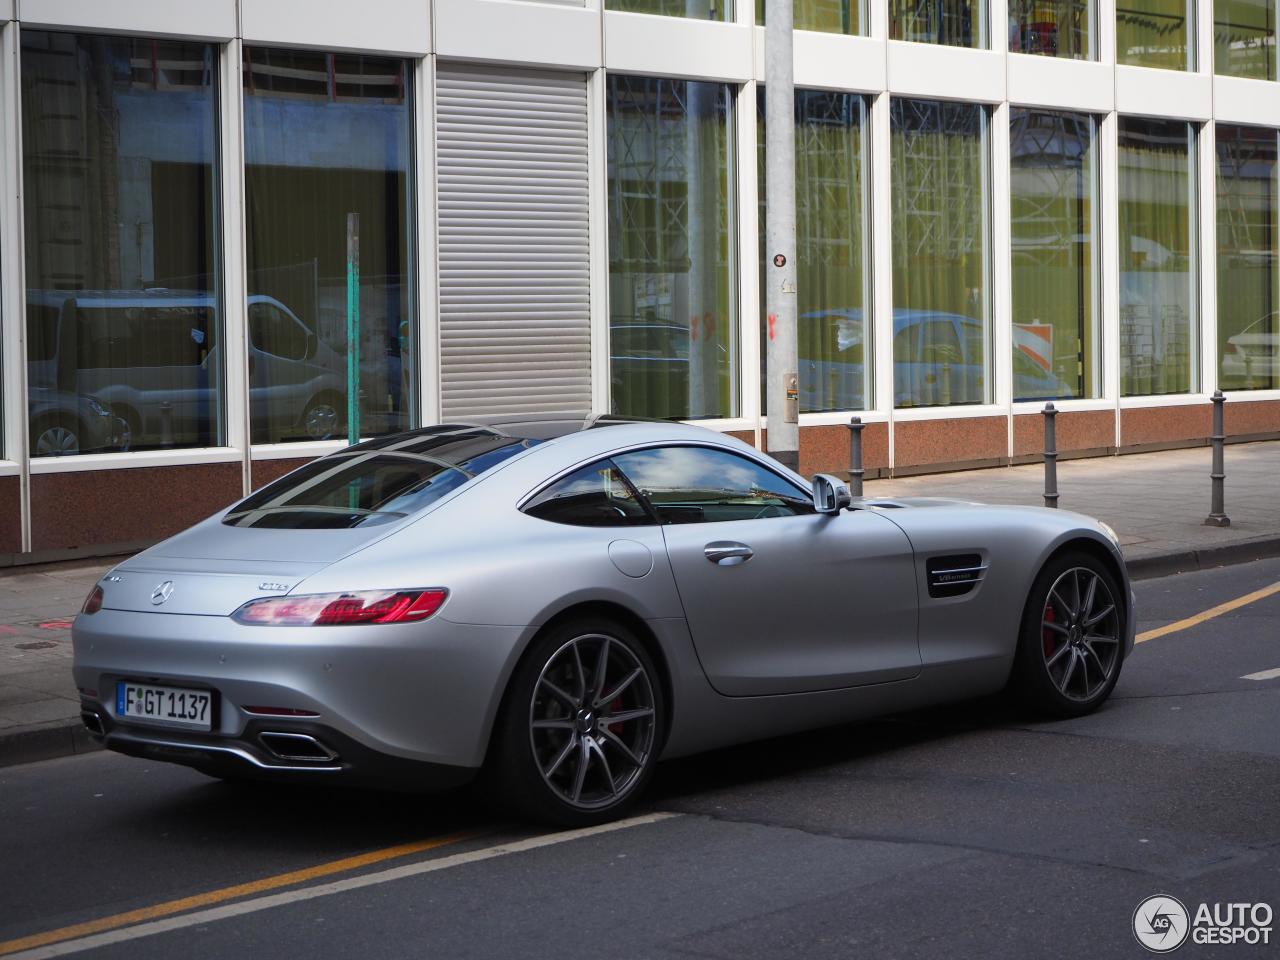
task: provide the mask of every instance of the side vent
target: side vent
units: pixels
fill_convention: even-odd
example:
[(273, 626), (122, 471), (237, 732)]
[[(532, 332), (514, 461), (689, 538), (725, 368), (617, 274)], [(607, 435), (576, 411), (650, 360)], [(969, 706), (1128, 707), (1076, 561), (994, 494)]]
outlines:
[(948, 598), (962, 595), (972, 591), (975, 586), (982, 581), (988, 566), (977, 553), (929, 558), (926, 564), (929, 594), (930, 598)]

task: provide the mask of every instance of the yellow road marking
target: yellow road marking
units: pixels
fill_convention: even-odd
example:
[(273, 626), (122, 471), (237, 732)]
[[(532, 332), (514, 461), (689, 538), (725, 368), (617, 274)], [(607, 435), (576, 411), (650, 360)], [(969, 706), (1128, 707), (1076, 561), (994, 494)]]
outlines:
[(1139, 634), (1136, 638), (1136, 642), (1143, 642), (1161, 637), (1190, 628), (1227, 613), (1276, 594), (1280, 592), (1280, 582), (1279, 582), (1224, 603), (1187, 618)]
[(483, 836), (482, 832), (454, 834), (428, 840), (398, 845), (305, 868), (92, 920), (0, 943), (0, 956), (180, 913), (193, 909), (316, 879)]

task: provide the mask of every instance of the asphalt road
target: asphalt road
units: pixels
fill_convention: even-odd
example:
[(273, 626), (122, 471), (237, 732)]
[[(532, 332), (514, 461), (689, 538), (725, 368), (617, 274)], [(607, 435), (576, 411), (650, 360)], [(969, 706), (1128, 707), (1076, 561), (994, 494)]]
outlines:
[[(1188, 905), (1263, 901), (1280, 910), (1280, 677), (1249, 681), (1244, 675), (1280, 667), (1279, 593), (1212, 620), (1138, 645), (1108, 706), (1089, 718), (1052, 724), (1028, 724), (997, 701), (968, 704), (740, 747), (663, 765), (641, 819), (609, 831), (573, 837), (497, 822), (467, 794), (443, 797), (231, 787), (187, 770), (103, 753), (0, 770), (0, 956), (23, 956), (14, 940), (60, 930), (51, 947), (94, 958), (356, 957), (759, 958), (942, 957), (1027, 958), (1148, 956), (1132, 935), (1133, 910), (1149, 895), (1169, 893)], [(1280, 580), (1280, 559), (1137, 583), (1141, 631), (1176, 621)], [(1276, 930), (1270, 946), (1184, 944), (1178, 957), (1276, 955)], [(440, 845), (408, 853), (385, 848), (428, 840)], [(322, 865), (372, 852), (368, 862)]]

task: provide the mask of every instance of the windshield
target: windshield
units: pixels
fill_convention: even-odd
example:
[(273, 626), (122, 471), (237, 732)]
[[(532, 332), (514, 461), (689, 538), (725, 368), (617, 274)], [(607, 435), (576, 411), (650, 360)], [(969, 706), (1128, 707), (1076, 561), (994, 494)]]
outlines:
[(265, 528), (328, 529), (361, 527), (390, 522), (417, 512), (478, 475), (540, 441), (512, 437), (486, 427), (443, 426), (386, 439), (371, 441), (319, 459), (276, 481), (235, 506), (222, 520), (228, 525)]

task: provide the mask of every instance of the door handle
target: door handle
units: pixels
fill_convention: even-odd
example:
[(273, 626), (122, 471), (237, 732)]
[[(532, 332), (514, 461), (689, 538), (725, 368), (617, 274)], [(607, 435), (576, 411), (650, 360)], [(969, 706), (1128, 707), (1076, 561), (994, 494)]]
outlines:
[(729, 541), (717, 541), (706, 544), (704, 554), (708, 561), (719, 565), (730, 566), (744, 563), (754, 555), (754, 551), (747, 545), (739, 542)]

